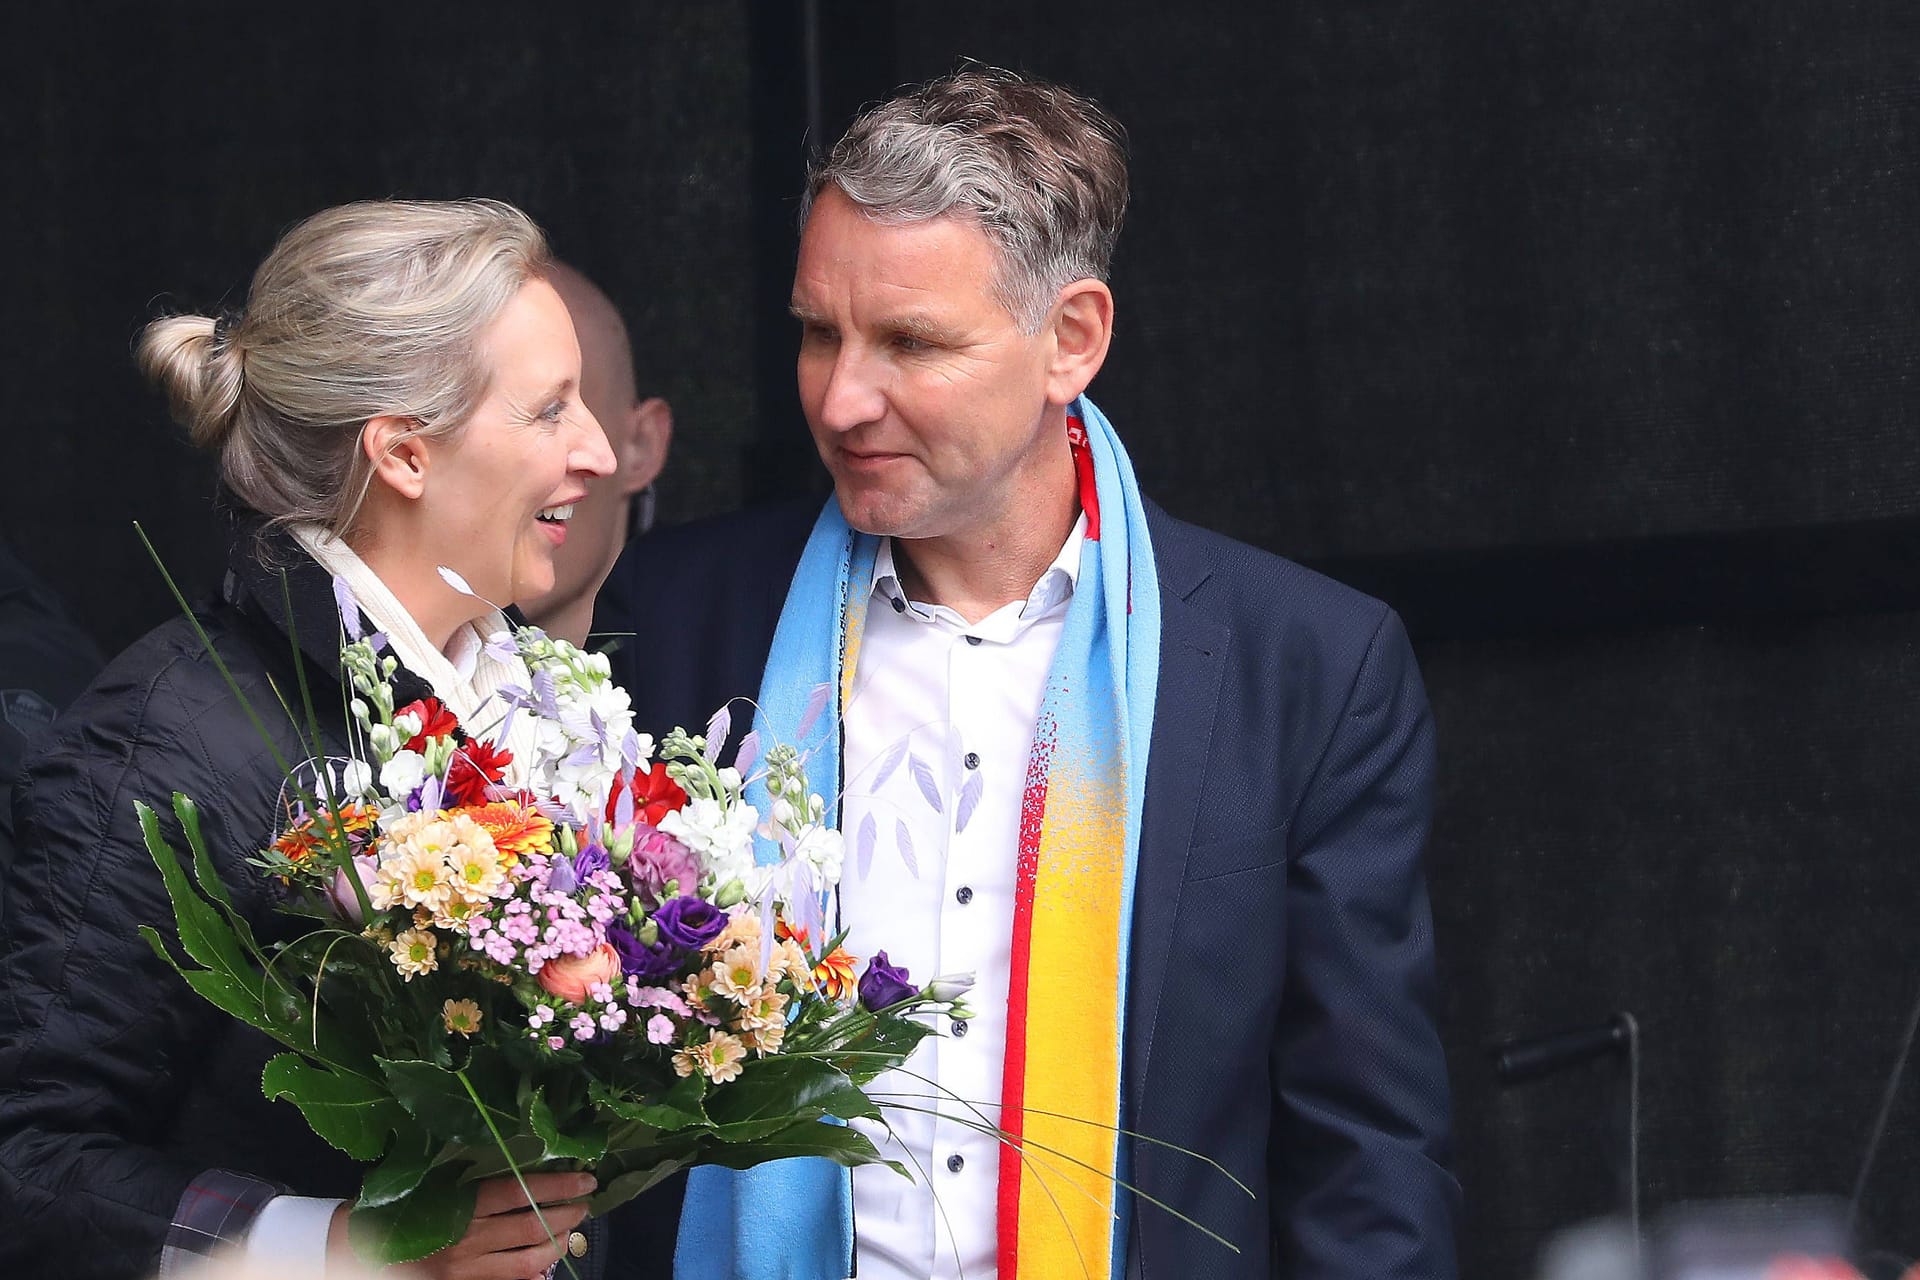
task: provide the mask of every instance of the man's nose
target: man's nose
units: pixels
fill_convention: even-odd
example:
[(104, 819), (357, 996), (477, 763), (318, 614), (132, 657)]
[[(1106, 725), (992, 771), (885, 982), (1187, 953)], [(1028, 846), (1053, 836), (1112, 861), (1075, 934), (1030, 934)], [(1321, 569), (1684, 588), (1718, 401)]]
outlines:
[(885, 398), (882, 388), (881, 371), (873, 360), (857, 350), (844, 346), (836, 354), (827, 376), (827, 381), (819, 412), (820, 425), (832, 431), (846, 432), (877, 420), (885, 414)]

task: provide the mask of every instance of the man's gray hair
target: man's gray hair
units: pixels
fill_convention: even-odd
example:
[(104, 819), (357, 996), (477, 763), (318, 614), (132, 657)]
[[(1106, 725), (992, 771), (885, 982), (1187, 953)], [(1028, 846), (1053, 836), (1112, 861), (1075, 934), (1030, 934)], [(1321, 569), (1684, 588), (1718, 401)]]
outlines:
[(993, 286), (996, 297), (1030, 334), (1039, 330), (1061, 287), (1083, 278), (1107, 279), (1128, 198), (1126, 140), (1123, 128), (1099, 104), (1061, 87), (992, 67), (969, 66), (866, 109), (810, 175), (801, 225), (821, 192), (831, 184), (869, 216), (891, 224), (953, 216), (973, 221), (992, 237), (1001, 262)]

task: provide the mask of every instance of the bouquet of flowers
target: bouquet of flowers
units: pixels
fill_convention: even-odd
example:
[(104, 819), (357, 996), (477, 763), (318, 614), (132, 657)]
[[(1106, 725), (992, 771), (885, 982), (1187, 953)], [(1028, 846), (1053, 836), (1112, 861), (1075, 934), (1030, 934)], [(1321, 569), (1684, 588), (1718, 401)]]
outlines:
[[(355, 1244), (370, 1261), (416, 1260), (460, 1238), (472, 1216), (475, 1180), (548, 1168), (593, 1169), (600, 1183), (591, 1211), (599, 1214), (696, 1162), (743, 1168), (780, 1157), (819, 1156), (850, 1166), (882, 1160), (868, 1139), (840, 1121), (881, 1114), (861, 1088), (904, 1060), (931, 1028), (913, 1014), (966, 1015), (963, 980), (916, 987), (880, 952), (865, 967), (824, 929), (823, 897), (838, 881), (843, 848), (795, 748), (743, 735), (730, 764), (719, 763), (731, 726), (724, 708), (699, 736), (676, 729), (658, 743), (633, 728), (627, 695), (609, 680), (607, 660), (525, 627), (494, 635), (488, 653), (524, 670), (526, 679), (499, 691), (507, 710), (498, 725), (464, 725), (434, 697), (395, 706), (396, 663), (377, 634), (358, 639), (358, 615), (341, 589), (352, 748), (345, 758), (322, 753), (290, 773), (284, 826), (252, 863), (312, 926), (289, 943), (262, 948), (211, 865), (191, 798), (172, 797), (187, 855), (171, 846), (154, 811), (140, 806), (145, 838), (172, 900), (182, 958), (149, 927), (142, 934), (204, 998), (288, 1047), (265, 1066), (264, 1092), (298, 1106), (316, 1133), (369, 1167), (351, 1220)], [(753, 783), (764, 783), (766, 814), (745, 798)], [(520, 716), (522, 754), (504, 746)]]

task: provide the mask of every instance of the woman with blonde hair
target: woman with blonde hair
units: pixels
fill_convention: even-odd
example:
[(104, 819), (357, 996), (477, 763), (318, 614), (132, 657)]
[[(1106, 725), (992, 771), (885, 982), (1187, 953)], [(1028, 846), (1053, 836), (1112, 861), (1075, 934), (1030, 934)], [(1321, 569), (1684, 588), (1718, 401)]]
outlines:
[[(479, 201), (358, 203), (324, 211), (288, 231), (258, 270), (239, 314), (159, 318), (142, 333), (137, 355), (197, 444), (214, 451), (236, 518), (226, 584), (196, 618), (275, 743), (271, 752), (186, 618), (167, 622), (123, 652), (48, 733), (17, 795), (19, 846), (5, 886), (0, 948), (0, 1274), (111, 1278), (174, 1273), (226, 1242), (265, 1262), (310, 1269), (344, 1246), (344, 1198), (356, 1194), (360, 1171), (314, 1136), (294, 1108), (262, 1098), (259, 1069), (278, 1046), (206, 1004), (140, 941), (137, 925), (171, 928), (172, 912), (134, 816), (135, 799), (163, 809), (174, 791), (200, 799), (215, 865), (263, 942), (286, 937), (297, 922), (274, 912), (265, 882), (247, 863), (276, 827), (284, 781), (273, 755), (300, 761), (313, 750), (278, 710), (300, 676), (323, 694), (339, 685), (340, 582), (401, 663), (403, 685), (441, 698), (464, 723), (485, 724), (513, 668), (483, 645), (502, 620), (494, 607), (547, 592), (572, 503), (615, 464), (599, 425), (579, 401), (580, 355), (565, 305), (543, 277), (551, 261), (542, 233), (518, 209)], [(484, 1184), (467, 1238), (416, 1266), (421, 1274), (496, 1279), (543, 1274), (558, 1252), (512, 1182)], [(590, 1177), (555, 1173), (533, 1181), (561, 1243), (580, 1220)], [(322, 735), (331, 754), (347, 741), (337, 698), (321, 696)]]

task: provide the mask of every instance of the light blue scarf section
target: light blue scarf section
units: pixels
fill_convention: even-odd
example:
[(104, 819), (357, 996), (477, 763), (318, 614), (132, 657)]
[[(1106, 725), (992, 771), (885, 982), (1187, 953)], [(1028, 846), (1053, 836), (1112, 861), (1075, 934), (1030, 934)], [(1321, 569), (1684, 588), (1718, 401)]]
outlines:
[[(1101, 518), (1100, 538), (1083, 543), (1080, 573), (1048, 681), (1042, 715), (1053, 712), (1064, 743), (1115, 743), (1126, 780), (1126, 851), (1119, 965), (1123, 1011), (1136, 864), (1159, 667), (1161, 623), (1158, 578), (1142, 500), (1130, 459), (1104, 416), (1084, 395), (1068, 408), (1087, 433)], [(851, 1181), (846, 1170), (822, 1158), (773, 1161), (742, 1172), (704, 1165), (691, 1171), (681, 1218), (674, 1272), (676, 1280), (846, 1280), (854, 1250)], [(811, 533), (779, 620), (759, 695), (756, 722), (763, 743), (791, 742), (808, 752), (807, 775), (819, 791), (839, 778), (838, 692), (849, 616), (866, 608), (879, 539), (853, 531), (830, 499)], [(1126, 1223), (1125, 1197), (1117, 1195), (1111, 1275), (1121, 1275)], [(885, 948), (886, 939), (850, 939), (860, 955)], [(768, 800), (762, 786), (748, 798), (766, 813)], [(797, 728), (809, 718), (817, 722), (805, 736)], [(1116, 1167), (1126, 1177), (1125, 1144)]]

